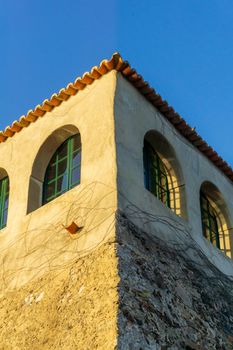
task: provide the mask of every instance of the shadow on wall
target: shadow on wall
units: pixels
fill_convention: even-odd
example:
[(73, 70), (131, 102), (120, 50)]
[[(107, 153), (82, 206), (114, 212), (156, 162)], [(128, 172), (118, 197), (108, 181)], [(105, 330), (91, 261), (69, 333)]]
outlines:
[[(0, 277), (2, 282), (0, 288), (0, 294), (18, 288), (24, 284), (29, 282), (47, 272), (53, 271), (59, 273), (70, 266), (82, 256), (89, 254), (110, 238), (114, 237), (115, 217), (115, 207), (111, 205), (116, 196), (115, 189), (99, 182), (94, 182), (86, 185), (82, 185), (78, 186), (67, 195), (61, 196), (54, 204), (59, 210), (50, 211), (45, 208), (41, 216), (33, 216), (25, 230), (17, 232), (17, 239), (11, 241), (0, 249)], [(71, 222), (75, 222), (82, 229), (75, 234), (72, 234), (65, 229)], [(46, 217), (43, 222), (40, 217)]]

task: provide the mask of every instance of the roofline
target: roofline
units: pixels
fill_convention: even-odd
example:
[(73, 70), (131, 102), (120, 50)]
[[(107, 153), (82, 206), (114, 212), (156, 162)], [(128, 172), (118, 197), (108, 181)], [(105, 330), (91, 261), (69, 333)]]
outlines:
[(160, 111), (163, 115), (179, 132), (185, 138), (203, 154), (222, 172), (233, 182), (233, 170), (230, 165), (219, 156), (217, 152), (204, 141), (194, 128), (191, 128), (179, 114), (164, 100), (161, 97), (153, 88), (151, 88), (148, 82), (144, 81), (143, 77), (137, 73), (135, 69), (131, 68), (128, 61), (124, 61), (119, 53), (114, 53), (110, 60), (103, 60), (100, 65), (92, 68), (90, 72), (86, 72), (82, 77), (78, 77), (73, 83), (69, 83), (66, 88), (61, 89), (57, 94), (53, 94), (49, 99), (44, 100), (42, 104), (36, 106), (34, 110), (29, 110), (27, 114), (20, 117), (19, 120), (13, 122), (11, 126), (7, 126), (4, 131), (0, 131), (0, 143), (1, 143), (12, 137), (30, 124), (35, 122), (38, 118), (43, 117), (46, 113), (51, 111), (56, 107), (60, 105), (63, 101), (67, 101), (70, 97), (76, 95), (78, 91), (83, 90), (87, 85), (91, 85), (94, 81), (99, 79), (104, 75), (113, 70), (120, 72), (148, 101)]

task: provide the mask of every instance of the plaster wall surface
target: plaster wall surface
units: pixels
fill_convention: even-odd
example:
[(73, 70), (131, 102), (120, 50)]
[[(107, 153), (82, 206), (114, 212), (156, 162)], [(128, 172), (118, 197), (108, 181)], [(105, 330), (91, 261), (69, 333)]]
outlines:
[[(113, 71), (65, 102), (38, 120), (4, 143), (0, 143), (0, 167), (7, 172), (10, 180), (10, 193), (7, 226), (0, 231), (0, 260), (1, 292), (19, 287), (24, 284), (48, 271), (61, 269), (78, 257), (86, 254), (114, 235), (114, 214), (117, 206), (115, 142), (113, 113), (116, 73)], [(58, 129), (69, 129), (70, 125), (81, 133), (82, 153), (81, 184), (52, 201), (27, 214), (28, 202), (33, 201), (29, 192), (29, 185), (33, 164), (41, 147), (54, 131)], [(71, 236), (65, 229), (72, 221), (83, 227), (79, 234)], [(50, 144), (50, 151), (55, 152), (54, 144)], [(40, 164), (45, 172), (47, 164)]]
[[(228, 227), (233, 228), (233, 185), (217, 168), (183, 137), (174, 128), (136, 89), (118, 73), (115, 103), (115, 119), (117, 158), (118, 207), (136, 224), (147, 232), (159, 232), (162, 238), (175, 244), (193, 241), (195, 245), (198, 244), (208, 257), (220, 270), (229, 275), (233, 275), (233, 262), (203, 237), (200, 207), (200, 189), (203, 182), (209, 181), (217, 187), (223, 196), (226, 205), (229, 222)], [(180, 166), (182, 189), (185, 199), (182, 217), (176, 215), (144, 187), (143, 156), (143, 144), (145, 134), (152, 129), (160, 133), (173, 148), (177, 161)]]
[(79, 258), (59, 271), (51, 271), (15, 290), (7, 293), (0, 299), (0, 317), (1, 321), (0, 334), (0, 350), (51, 350), (55, 349), (70, 350), (88, 350), (92, 349), (111, 350), (116, 349), (117, 339), (118, 296), (117, 287), (119, 281), (115, 242), (109, 240), (88, 254)]

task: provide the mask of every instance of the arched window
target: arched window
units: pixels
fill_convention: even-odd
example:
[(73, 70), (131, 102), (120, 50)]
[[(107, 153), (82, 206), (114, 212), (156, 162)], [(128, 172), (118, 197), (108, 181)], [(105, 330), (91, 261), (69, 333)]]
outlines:
[(54, 154), (51, 159), (47, 167), (44, 180), (43, 187), (43, 196), (42, 203), (44, 204), (54, 199), (75, 186), (80, 183), (81, 157), (81, 145), (80, 134), (75, 134), (67, 139), (59, 147)]
[(182, 169), (174, 148), (162, 134), (155, 130), (149, 130), (144, 137), (143, 157), (144, 173), (144, 181), (145, 187), (168, 207), (177, 215), (187, 220), (186, 197), (184, 179)]
[(170, 193), (168, 179), (168, 172), (164, 164), (157, 153), (145, 139), (143, 152), (144, 164), (144, 179), (145, 187), (158, 198), (166, 205), (170, 208)]
[(4, 228), (6, 226), (7, 222), (8, 207), (9, 197), (9, 180), (8, 175), (0, 180), (0, 229)]
[(228, 213), (226, 205), (224, 200), (220, 192), (215, 185), (209, 182), (204, 182), (201, 187), (200, 194), (200, 198), (201, 216), (202, 222), (203, 236), (208, 240), (215, 246), (228, 256), (231, 257), (232, 253), (231, 248), (230, 231), (229, 227), (231, 227)]
[(217, 213), (214, 208), (211, 204), (210, 200), (205, 196), (203, 192), (202, 191), (200, 195), (201, 207), (202, 223), (203, 231), (203, 235), (214, 245), (218, 248), (220, 249), (220, 239), (218, 223), (218, 218)]

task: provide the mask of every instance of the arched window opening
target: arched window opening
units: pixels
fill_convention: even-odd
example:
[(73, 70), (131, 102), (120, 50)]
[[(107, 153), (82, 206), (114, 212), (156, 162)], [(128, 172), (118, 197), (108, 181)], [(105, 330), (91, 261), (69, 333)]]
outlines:
[(58, 196), (73, 187), (80, 182), (81, 160), (81, 136), (78, 128), (74, 125), (68, 124), (54, 130), (44, 141), (40, 146), (38, 150), (32, 166), (31, 176), (29, 181), (27, 213), (30, 213)]
[(185, 189), (182, 171), (174, 151), (172, 147), (164, 137), (164, 136), (152, 129), (151, 131), (147, 132), (144, 138), (143, 158), (144, 172), (144, 182), (145, 188), (153, 194), (162, 202), (174, 212), (178, 215), (187, 218), (185, 195)]
[(211, 204), (208, 198), (201, 192), (201, 211), (202, 217), (203, 235), (214, 245), (218, 248), (220, 249), (219, 225), (218, 222), (217, 213)]
[(6, 226), (7, 222), (8, 209), (9, 195), (9, 180), (8, 175), (0, 180), (0, 229), (4, 228)]
[(49, 202), (72, 188), (80, 183), (81, 157), (81, 147), (80, 134), (76, 134), (68, 138), (56, 151), (51, 159), (49, 163), (46, 171), (45, 176), (43, 187), (43, 198), (42, 203), (44, 204)]
[(208, 240), (216, 247), (229, 257), (233, 256), (232, 255), (230, 238), (229, 221), (227, 217), (227, 212), (225, 204), (221, 195), (217, 188), (213, 184), (209, 183), (203, 184), (200, 192), (200, 196), (201, 216), (202, 222), (203, 236)]
[(163, 203), (170, 208), (170, 194), (168, 178), (169, 174), (165, 166), (157, 153), (147, 141), (145, 141), (143, 153), (144, 153), (144, 177), (145, 187), (159, 199)]

